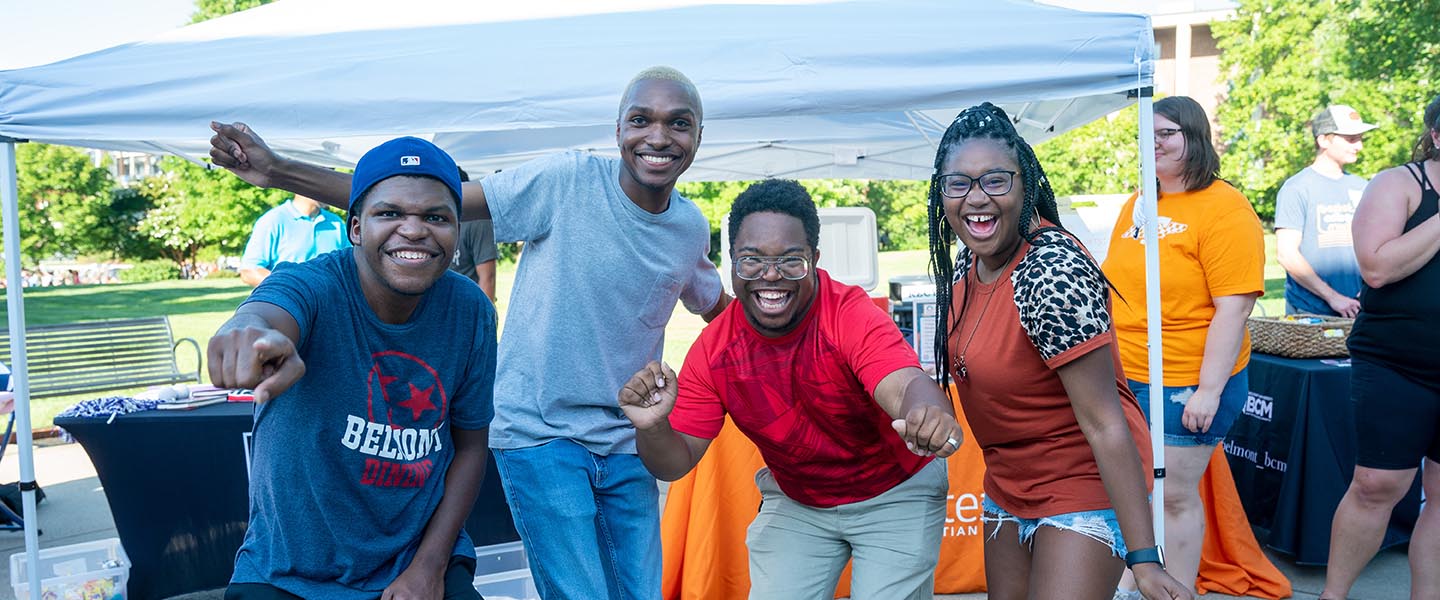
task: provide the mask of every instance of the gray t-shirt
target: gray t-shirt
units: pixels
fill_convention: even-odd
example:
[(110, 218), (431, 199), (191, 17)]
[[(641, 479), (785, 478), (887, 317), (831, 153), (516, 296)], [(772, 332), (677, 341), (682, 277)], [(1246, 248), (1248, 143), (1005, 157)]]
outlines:
[(492, 222), (488, 218), (461, 222), (456, 253), (451, 266), (452, 270), (479, 284), (479, 277), (475, 268), (482, 263), (497, 260), (497, 248), (495, 243)]
[[(1357, 297), (1361, 289), (1361, 278), (1353, 247), (1351, 227), (1356, 206), (1367, 184), (1365, 179), (1348, 173), (1337, 179), (1330, 178), (1308, 167), (1286, 181), (1278, 192), (1274, 228), (1298, 230), (1302, 235), (1300, 251), (1319, 277), (1340, 294), (1353, 298)], [(1336, 315), (1327, 303), (1287, 275), (1285, 293), (1288, 313), (1300, 312), (1329, 315)]]
[(652, 215), (635, 205), (619, 187), (619, 160), (578, 152), (568, 152), (541, 158), (481, 180), (498, 242), (526, 241), (520, 260), (500, 344), (495, 395), (496, 415), (490, 430), (490, 446), (501, 449), (532, 447), (557, 439), (572, 439), (596, 454), (635, 453), (634, 429), (617, 405), (617, 393), (626, 381), (649, 361), (662, 358), (664, 329), (679, 299), (693, 314), (712, 309), (722, 290), (717, 270), (709, 260), (709, 224), (697, 205), (673, 192), (666, 212)]

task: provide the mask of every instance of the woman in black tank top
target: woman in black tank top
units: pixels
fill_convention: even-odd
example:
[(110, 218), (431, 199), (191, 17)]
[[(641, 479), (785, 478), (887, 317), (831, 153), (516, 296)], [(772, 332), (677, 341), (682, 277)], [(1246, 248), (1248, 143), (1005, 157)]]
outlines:
[(1365, 287), (1361, 296), (1361, 308), (1348, 341), (1352, 359), (1352, 399), (1355, 405), (1358, 454), (1353, 479), (1333, 518), (1324, 600), (1345, 598), (1360, 572), (1378, 550), (1393, 507), (1406, 495), (1423, 460), (1423, 486), (1430, 499), (1423, 509), (1413, 532), (1410, 548), (1411, 598), (1440, 598), (1440, 458), (1440, 196), (1434, 183), (1440, 179), (1440, 100), (1438, 95), (1424, 113), (1426, 129), (1416, 146), (1415, 161), (1379, 173), (1367, 187), (1353, 219), (1353, 240)]

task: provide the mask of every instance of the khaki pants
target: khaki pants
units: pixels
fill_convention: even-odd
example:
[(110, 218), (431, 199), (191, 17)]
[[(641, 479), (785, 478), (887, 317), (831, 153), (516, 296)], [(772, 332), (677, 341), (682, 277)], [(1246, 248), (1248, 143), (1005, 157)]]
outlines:
[(840, 575), (846, 563), (853, 557), (851, 596), (854, 600), (929, 600), (933, 593), (933, 578), (943, 531), (948, 489), (948, 476), (944, 459), (936, 459), (904, 482), (872, 499), (830, 508), (815, 508), (793, 501), (780, 490), (766, 467), (756, 473), (756, 483), (762, 495), (761, 510), (747, 530), (751, 584), (750, 600), (832, 600)]

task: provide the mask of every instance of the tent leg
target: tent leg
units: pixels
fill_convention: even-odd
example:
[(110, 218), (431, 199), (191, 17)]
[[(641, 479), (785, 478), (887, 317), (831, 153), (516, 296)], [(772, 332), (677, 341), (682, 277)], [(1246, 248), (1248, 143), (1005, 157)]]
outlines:
[(1139, 204), (1144, 221), (1142, 234), (1145, 244), (1147, 337), (1148, 343), (1150, 436), (1156, 477), (1152, 497), (1152, 510), (1156, 542), (1163, 545), (1165, 537), (1164, 514), (1164, 482), (1165, 464), (1164, 460), (1163, 351), (1160, 308), (1160, 272), (1158, 243), (1150, 242), (1158, 239), (1157, 187), (1154, 152), (1154, 128), (1153, 99), (1150, 94), (1142, 94), (1139, 100), (1139, 154), (1141, 158), (1141, 182), (1142, 194)]
[(30, 596), (34, 600), (40, 600), (40, 575), (38, 569), (38, 526), (36, 518), (36, 490), (33, 460), (33, 445), (29, 398), (28, 366), (25, 347), (23, 296), (23, 280), (21, 274), (20, 236), (18, 222), (17, 164), (14, 142), (0, 142), (0, 203), (3, 207), (3, 238), (7, 286), (6, 290), (12, 361), (10, 366), (15, 397), (14, 407), (17, 424), (17, 444), (20, 463), (20, 485), (23, 501), (23, 515)]

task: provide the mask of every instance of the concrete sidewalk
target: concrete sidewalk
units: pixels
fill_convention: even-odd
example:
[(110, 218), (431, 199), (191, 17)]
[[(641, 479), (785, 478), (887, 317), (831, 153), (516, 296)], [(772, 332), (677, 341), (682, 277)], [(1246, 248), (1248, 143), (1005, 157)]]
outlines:
[[(66, 444), (53, 440), (41, 440), (35, 450), (35, 466), (38, 482), (48, 496), (39, 506), (40, 543), (42, 548), (56, 547), (117, 536), (106, 500), (88, 456), (78, 444)], [(1358, 600), (1408, 600), (1410, 575), (1407, 557), (1403, 547), (1382, 552), (1368, 567), (1352, 591), (1351, 598)], [(1291, 579), (1297, 600), (1317, 599), (1324, 582), (1324, 568), (1297, 566), (1286, 557), (1267, 551), (1275, 564)], [(9, 558), (12, 553), (24, 552), (24, 537), (22, 532), (0, 532), (0, 600), (11, 600), (15, 597), (10, 583)], [(12, 444), (0, 462), (0, 482), (18, 481), (18, 452)], [(984, 593), (936, 596), (943, 600), (977, 600), (985, 598)], [(221, 595), (219, 590), (182, 596), (185, 600), (219, 599)], [(1204, 598), (1235, 598), (1227, 595), (1210, 594)]]

